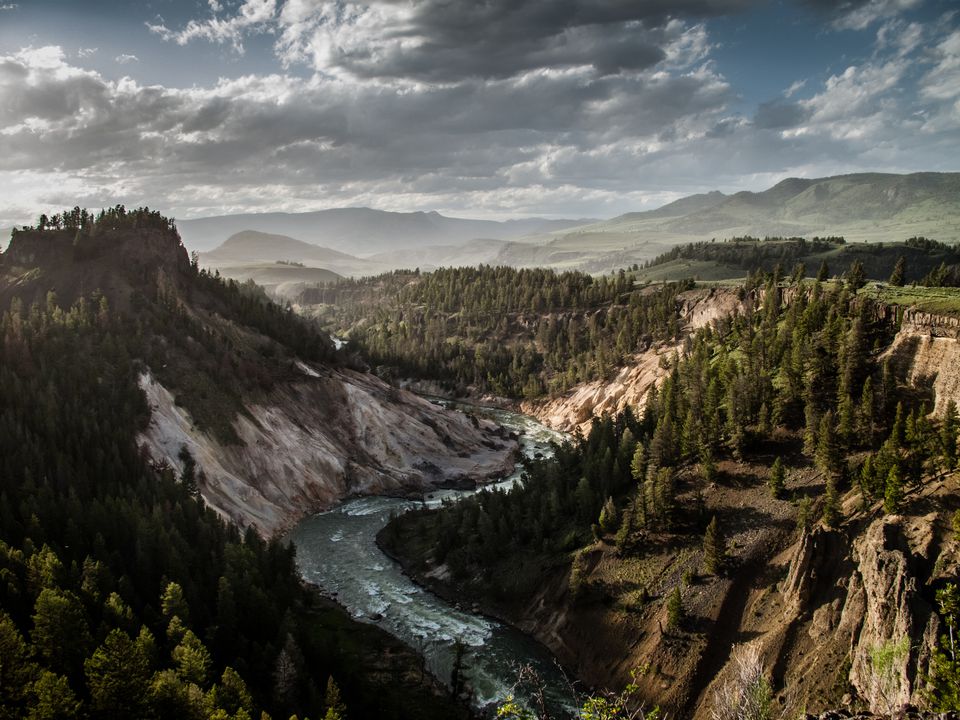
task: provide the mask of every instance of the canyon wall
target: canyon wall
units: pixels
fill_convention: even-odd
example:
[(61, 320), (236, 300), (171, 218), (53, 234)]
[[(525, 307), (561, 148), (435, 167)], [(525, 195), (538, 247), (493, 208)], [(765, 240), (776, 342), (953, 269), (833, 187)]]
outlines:
[(226, 445), (196, 428), (187, 412), (175, 404), (172, 394), (148, 373), (140, 378), (151, 407), (151, 421), (139, 440), (151, 457), (182, 472), (181, 448), (186, 447), (204, 476), (198, 484), (205, 501), (224, 517), (268, 535), (286, 530), (307, 514), (327, 509), (346, 497), (359, 494), (416, 495), (438, 485), (471, 485), (501, 476), (511, 470), (517, 444), (489, 422), (444, 409), (410, 393), (394, 389), (373, 376), (344, 369), (315, 368), (301, 362), (302, 380), (277, 386), (265, 401), (249, 404), (233, 423), (240, 443)]

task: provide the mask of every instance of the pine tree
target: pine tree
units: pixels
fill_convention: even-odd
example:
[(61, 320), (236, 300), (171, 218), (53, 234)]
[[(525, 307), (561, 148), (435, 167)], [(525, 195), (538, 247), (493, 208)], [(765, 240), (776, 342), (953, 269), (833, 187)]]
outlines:
[(724, 567), (726, 556), (726, 543), (715, 515), (708, 525), (705, 533), (703, 549), (704, 557), (703, 561), (704, 569), (708, 574), (718, 575), (722, 573)]
[(855, 292), (864, 286), (866, 282), (863, 265), (860, 260), (854, 260), (851, 265), (846, 275), (846, 282), (847, 286), (851, 291)]
[(876, 399), (874, 391), (872, 378), (868, 376), (864, 383), (859, 407), (857, 417), (857, 427), (858, 431), (864, 440), (866, 445), (872, 445), (876, 422)]
[(905, 266), (906, 260), (904, 256), (900, 255), (897, 260), (888, 282), (892, 286), (899, 287), (903, 286), (905, 277)]
[(631, 461), (631, 475), (634, 480), (638, 482), (642, 481), (646, 476), (647, 461), (645, 448), (642, 442), (638, 442)]
[(884, 500), (884, 509), (886, 513), (893, 514), (898, 512), (903, 493), (903, 481), (899, 466), (895, 464), (891, 466), (886, 480)]
[(840, 452), (838, 447), (833, 414), (831, 410), (823, 415), (819, 425), (815, 459), (819, 469), (828, 476), (834, 476), (839, 472), (840, 460)]
[(937, 712), (956, 711), (960, 706), (960, 659), (958, 629), (960, 622), (960, 593), (955, 583), (947, 583), (943, 588), (937, 591), (936, 596), (938, 612), (947, 630), (940, 638), (938, 645), (934, 650), (930, 663), (929, 682), (930, 687), (928, 693), (931, 709)]
[(856, 415), (853, 401), (850, 395), (844, 394), (841, 399), (838, 408), (838, 424), (837, 431), (839, 439), (846, 448), (853, 442), (856, 420)]
[(676, 629), (681, 627), (685, 618), (685, 613), (682, 596), (679, 585), (675, 585), (668, 598), (667, 605), (667, 613), (668, 627), (672, 629)]
[(822, 282), (826, 281), (829, 277), (829, 267), (825, 259), (824, 261), (823, 259), (817, 273), (816, 278), (817, 282)]
[(180, 618), (183, 623), (189, 622), (189, 608), (185, 599), (182, 587), (178, 583), (170, 582), (166, 587), (161, 598), (161, 608), (163, 615), (168, 621), (175, 616)]
[(830, 476), (827, 481), (824, 505), (822, 518), (825, 524), (829, 527), (836, 527), (840, 521), (839, 493), (836, 484), (836, 477)]
[(711, 484), (716, 480), (717, 474), (717, 469), (712, 450), (708, 444), (704, 443), (700, 445), (699, 454), (700, 458), (699, 467), (701, 476), (706, 484)]
[(13, 719), (23, 716), (23, 706), (31, 681), (37, 670), (37, 666), (29, 661), (28, 647), (13, 621), (4, 610), (0, 608), (0, 717)]
[(656, 515), (663, 523), (664, 529), (670, 530), (673, 526), (676, 505), (675, 498), (675, 479), (673, 471), (668, 468), (663, 468), (657, 472), (654, 491), (655, 495), (654, 506)]
[(615, 537), (615, 542), (616, 546), (620, 552), (626, 552), (630, 549), (629, 546), (634, 529), (634, 518), (635, 514), (633, 504), (633, 502), (624, 509)]
[(598, 523), (603, 533), (608, 534), (615, 532), (617, 529), (617, 513), (615, 505), (611, 497), (608, 497), (601, 510)]
[(126, 633), (115, 629), (109, 633), (103, 643), (84, 664), (93, 708), (106, 717), (143, 717), (150, 677), (149, 659), (143, 657), (137, 646)]
[(48, 662), (48, 667), (56, 672), (72, 676), (80, 673), (86, 656), (92, 644), (92, 639), (81, 600), (74, 593), (51, 588), (43, 588), (36, 601), (33, 619), (34, 626), (32, 636), (34, 647), (41, 657)]
[(47, 670), (43, 670), (38, 679), (32, 684), (31, 693), (35, 697), (26, 720), (69, 720), (76, 717), (80, 708), (80, 702), (71, 688), (66, 677), (60, 676)]
[(327, 681), (324, 704), (326, 708), (326, 713), (323, 720), (347, 720), (347, 708), (343, 701), (339, 687), (331, 676)]
[(904, 408), (902, 402), (898, 402), (896, 408), (895, 416), (889, 437), (890, 441), (895, 449), (899, 449), (903, 448), (905, 444), (906, 436), (904, 412)]
[(772, 466), (768, 484), (772, 497), (776, 499), (782, 498), (785, 490), (785, 471), (780, 457), (778, 457)]
[(199, 686), (205, 686), (212, 662), (209, 652), (193, 631), (187, 630), (182, 640), (174, 649), (171, 654), (172, 659), (177, 667), (177, 673), (185, 683), (192, 683)]
[(757, 432), (764, 437), (770, 435), (772, 429), (771, 426), (770, 413), (766, 402), (762, 402), (758, 413)]
[(800, 285), (803, 281), (807, 274), (807, 270), (806, 265), (802, 262), (798, 262), (795, 266), (791, 278), (791, 285)]
[(576, 487), (575, 494), (580, 519), (591, 522), (595, 512), (595, 504), (594, 493), (587, 478), (583, 477), (579, 481)]

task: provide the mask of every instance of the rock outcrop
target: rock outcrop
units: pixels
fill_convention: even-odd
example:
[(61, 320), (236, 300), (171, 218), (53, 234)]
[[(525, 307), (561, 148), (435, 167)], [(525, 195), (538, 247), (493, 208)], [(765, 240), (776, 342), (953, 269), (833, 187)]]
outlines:
[(900, 328), (891, 345), (884, 354), (892, 359), (899, 368), (906, 382), (924, 390), (933, 391), (933, 412), (941, 415), (950, 399), (960, 405), (960, 327), (960, 318), (930, 314), (909, 309), (904, 311)]
[[(925, 578), (917, 575), (935, 559), (930, 557), (933, 517), (917, 519), (914, 527), (924, 528), (920, 535), (911, 537), (900, 518), (895, 516), (875, 520), (855, 541), (852, 553), (857, 572), (851, 577), (846, 603), (855, 607), (862, 619), (851, 648), (850, 682), (873, 712), (890, 712), (917, 699), (924, 662), (930, 655), (929, 643), (937, 637), (937, 618), (932, 606), (919, 594)], [(884, 649), (889, 652), (891, 665), (886, 672), (879, 671), (871, 657)], [(919, 643), (910, 644), (910, 638), (923, 638)]]
[[(955, 564), (957, 550), (946, 529), (949, 510), (942, 501), (954, 490), (955, 484), (941, 484), (929, 494), (914, 501), (913, 511), (930, 506), (938, 509), (921, 514), (913, 513), (901, 516), (875, 516), (858, 529), (858, 522), (840, 531), (821, 527), (803, 535), (795, 547), (785, 580), (781, 586), (784, 625), (770, 634), (770, 638), (786, 636), (792, 640), (767, 646), (780, 656), (775, 664), (785, 668), (784, 685), (789, 706), (800, 706), (809, 701), (817, 679), (824, 675), (824, 659), (834, 656), (841, 660), (839, 681), (855, 691), (854, 704), (887, 717), (907, 706), (923, 704), (924, 681), (931, 653), (941, 630), (932, 602), (933, 587)], [(846, 539), (853, 533), (853, 544)]]

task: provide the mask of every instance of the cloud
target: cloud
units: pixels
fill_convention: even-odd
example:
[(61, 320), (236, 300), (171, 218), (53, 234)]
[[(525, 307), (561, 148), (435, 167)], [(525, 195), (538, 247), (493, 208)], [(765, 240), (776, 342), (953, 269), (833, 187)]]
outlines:
[(78, 49), (77, 53), (77, 57), (81, 59), (85, 59), (91, 57), (97, 53), (99, 49), (95, 47), (90, 48), (82, 48)]
[(166, 40), (173, 41), (180, 45), (185, 45), (194, 40), (205, 40), (210, 42), (231, 44), (238, 52), (243, 52), (243, 38), (249, 33), (263, 31), (276, 15), (276, 0), (244, 0), (234, 16), (226, 18), (219, 17), (224, 8), (222, 3), (212, 0), (209, 4), (213, 16), (204, 20), (192, 20), (183, 28), (177, 31), (171, 30), (161, 21), (156, 23), (147, 23), (148, 29)]
[[(660, 2), (609, 0), (446, 2), (435, 0), (356, 3), (309, 0), (208, 0), (202, 17), (172, 30), (160, 24), (153, 30), (172, 43), (211, 42), (240, 50), (252, 34), (268, 34), (278, 61), (269, 70), (191, 87), (150, 86), (128, 76), (115, 81), (85, 67), (80, 54), (70, 60), (59, 46), (30, 48), (0, 57), (0, 181), (17, 189), (6, 207), (148, 203), (181, 217), (233, 211), (301, 210), (350, 205), (497, 215), (540, 214), (615, 215), (671, 193), (764, 186), (790, 175), (822, 175), (859, 170), (949, 169), (960, 127), (960, 33), (951, 21), (919, 28), (896, 16), (878, 22), (872, 54), (823, 80), (800, 80), (751, 111), (738, 112), (738, 93), (711, 58), (715, 45), (706, 16), (743, 10), (743, 0)], [(848, 2), (840, 18), (872, 4)]]
[(925, 74), (921, 81), (921, 95), (926, 98), (944, 101), (952, 100), (960, 96), (960, 30), (954, 30), (935, 46), (932, 53), (935, 60), (933, 67)]
[(15, 3), (4, 3), (0, 5), (0, 11), (15, 10), (19, 8), (19, 5)]
[(122, 65), (133, 63), (138, 63), (139, 59), (136, 55), (132, 54), (121, 54), (115, 57), (115, 62)]
[(246, 0), (232, 12), (224, 10), (225, 3), (211, 4), (211, 17), (191, 21), (179, 29), (170, 29), (164, 23), (151, 24), (150, 29), (165, 39), (182, 44), (197, 40), (228, 44), (242, 52), (244, 37), (256, 33), (275, 33), (277, 54), (287, 65), (304, 64), (321, 71), (365, 78), (389, 77), (434, 82), (448, 82), (470, 78), (506, 78), (537, 68), (591, 67), (598, 75), (644, 70), (664, 60), (664, 48), (685, 25), (686, 21), (736, 12), (756, 4), (757, 0), (656, 0), (640, 3), (630, 0), (572, 0), (554, 3), (537, 0), (489, 0), (483, 3), (442, 0), (372, 0), (367, 3), (313, 0)]
[(876, 22), (896, 16), (921, 4), (924, 0), (802, 0), (806, 5), (830, 18), (831, 25), (837, 30), (863, 30)]
[[(323, 197), (326, 203), (356, 202), (390, 193), (400, 197), (482, 198), (488, 208), (498, 196), (507, 206), (534, 195), (517, 191), (522, 176), (545, 195), (569, 197), (578, 185), (586, 199), (588, 175), (614, 155), (619, 143), (624, 158), (641, 157), (665, 143), (704, 135), (731, 98), (729, 84), (708, 64), (671, 72), (660, 68), (599, 77), (588, 67), (530, 71), (514, 77), (417, 86), (349, 82), (320, 74), (305, 78), (276, 74), (223, 80), (212, 86), (183, 89), (141, 85), (129, 78), (115, 81), (71, 64), (59, 47), (43, 47), (0, 58), (0, 172), (24, 172), (39, 167), (81, 178), (92, 187), (119, 192), (116, 178), (123, 178), (124, 197), (141, 187), (144, 201), (194, 209), (227, 202), (233, 192), (258, 207), (271, 200), (285, 206)], [(618, 177), (632, 176), (636, 169), (618, 161), (607, 191), (611, 197), (620, 188)], [(285, 187), (289, 197), (257, 194), (257, 186)], [(672, 29), (677, 45), (699, 52), (680, 29)], [(681, 51), (669, 44), (663, 54), (680, 56)]]
[(792, 97), (805, 87), (807, 84), (807, 79), (803, 79), (793, 82), (784, 92), (784, 97), (788, 98)]
[(810, 116), (810, 110), (802, 104), (781, 99), (776, 99), (759, 105), (754, 117), (754, 126), (763, 129), (782, 129), (794, 127), (804, 122)]

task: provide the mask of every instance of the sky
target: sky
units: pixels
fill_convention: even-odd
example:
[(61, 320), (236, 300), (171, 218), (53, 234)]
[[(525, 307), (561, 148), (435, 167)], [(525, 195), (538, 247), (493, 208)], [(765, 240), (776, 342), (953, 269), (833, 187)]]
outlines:
[(659, 206), (685, 195), (712, 190), (762, 190), (787, 177), (815, 177), (854, 172), (959, 171), (960, 167), (960, 11), (953, 0), (302, 0), (0, 0), (0, 227), (32, 221), (38, 214), (69, 206), (148, 205), (178, 219), (239, 212), (304, 211), (355, 205), (398, 211), (432, 210), (468, 217), (605, 217)]

